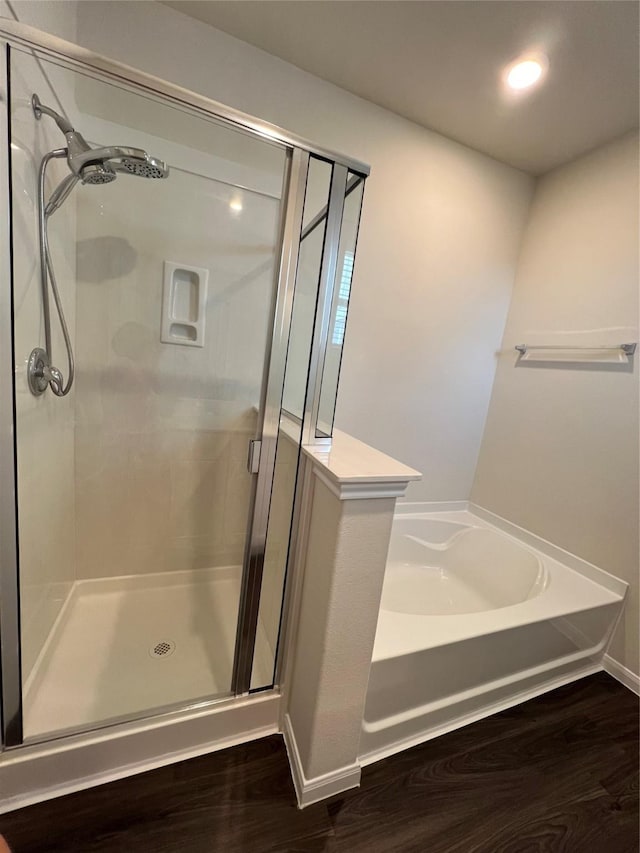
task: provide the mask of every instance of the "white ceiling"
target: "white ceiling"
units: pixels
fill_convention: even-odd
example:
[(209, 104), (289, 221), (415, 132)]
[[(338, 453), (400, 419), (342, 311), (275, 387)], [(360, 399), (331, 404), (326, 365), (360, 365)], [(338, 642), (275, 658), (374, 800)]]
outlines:
[[(174, 0), (165, 4), (256, 46), (349, 91), (507, 163), (538, 175), (638, 126), (639, 99), (638, 58), (639, 5), (633, 0), (429, 0), (299, 0), (293, 3), (280, 0)], [(508, 96), (501, 83), (500, 70), (513, 59), (533, 49), (545, 52), (549, 59), (549, 70), (543, 85), (519, 97)]]

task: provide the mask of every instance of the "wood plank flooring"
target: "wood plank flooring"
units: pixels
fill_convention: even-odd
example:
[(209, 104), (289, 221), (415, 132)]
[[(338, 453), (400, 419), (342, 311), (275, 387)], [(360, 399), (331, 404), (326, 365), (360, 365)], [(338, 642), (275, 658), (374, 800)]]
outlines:
[(640, 848), (638, 824), (638, 698), (602, 672), (364, 769), (361, 788), (301, 811), (297, 810), (282, 739), (274, 736), (0, 816), (0, 828), (15, 853), (122, 853), (321, 853), (552, 853), (638, 853)]

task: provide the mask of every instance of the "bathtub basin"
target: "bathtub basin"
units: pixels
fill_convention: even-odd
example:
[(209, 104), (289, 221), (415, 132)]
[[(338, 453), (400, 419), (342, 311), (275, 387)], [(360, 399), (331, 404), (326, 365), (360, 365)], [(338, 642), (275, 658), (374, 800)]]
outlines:
[(602, 669), (602, 658), (622, 607), (627, 585), (603, 571), (505, 522), (502, 529), (484, 517), (466, 510), (457, 512), (401, 512), (394, 518), (371, 669), (361, 739), (360, 761), (364, 765), (513, 705), (572, 680)]
[(533, 552), (501, 534), (488, 528), (440, 520), (407, 518), (400, 517), (395, 520), (388, 559), (381, 606), (384, 610), (410, 614), (435, 615), (452, 615), (498, 609), (520, 603), (541, 593), (548, 583), (548, 575), (543, 562)]

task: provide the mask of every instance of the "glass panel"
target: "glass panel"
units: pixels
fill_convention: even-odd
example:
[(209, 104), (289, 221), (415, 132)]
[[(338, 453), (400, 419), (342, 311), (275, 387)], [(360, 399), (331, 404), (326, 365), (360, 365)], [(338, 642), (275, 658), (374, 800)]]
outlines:
[(305, 201), (303, 214), (302, 231), (303, 237), (309, 230), (313, 223), (320, 215), (325, 214), (328, 201), (328, 195), (332, 172), (332, 164), (315, 158), (311, 158), (309, 167), (305, 192)]
[[(151, 98), (85, 76), (15, 50), (11, 67), (11, 127), (21, 615), (25, 736), (38, 739), (53, 731), (88, 728), (113, 719), (143, 715), (158, 708), (229, 694), (243, 557), (251, 498), (251, 478), (246, 469), (247, 443), (255, 435), (271, 309), (285, 150)], [(33, 348), (45, 346), (40, 268), (38, 263), (37, 172), (45, 153), (66, 143), (50, 115), (35, 119), (30, 103), (33, 92), (59, 113), (65, 113), (92, 146), (136, 146), (169, 163), (168, 179), (148, 180), (154, 163), (129, 162), (130, 175), (120, 159), (109, 183), (77, 184), (48, 221), (51, 257), (75, 353), (76, 377), (68, 396), (57, 397), (50, 388), (37, 397), (28, 388), (26, 363)], [(51, 297), (52, 362), (69, 378), (61, 327)], [(48, 165), (44, 190), (47, 199), (70, 173), (65, 157)], [(95, 166), (84, 174), (88, 182), (111, 176), (110, 166)]]
[(302, 429), (302, 425), (292, 420), (283, 411), (279, 428), (263, 572), (263, 577), (251, 680), (251, 689), (259, 689), (273, 684), (281, 616), (283, 592), (290, 538)]
[[(328, 202), (331, 173), (324, 161), (311, 157), (307, 184), (308, 192), (305, 196), (305, 213), (309, 204), (314, 213), (303, 227), (299, 255), (283, 399), (283, 409), (298, 420), (303, 418), (310, 350), (313, 331), (326, 225), (326, 216), (318, 221), (317, 214), (326, 208)], [(313, 226), (314, 219), (317, 223)]]
[(321, 390), (316, 429), (316, 437), (328, 437), (332, 435), (339, 378), (354, 262), (361, 207), (364, 188), (364, 180), (350, 173), (348, 177), (336, 271), (336, 276), (333, 293), (328, 339), (321, 381)]

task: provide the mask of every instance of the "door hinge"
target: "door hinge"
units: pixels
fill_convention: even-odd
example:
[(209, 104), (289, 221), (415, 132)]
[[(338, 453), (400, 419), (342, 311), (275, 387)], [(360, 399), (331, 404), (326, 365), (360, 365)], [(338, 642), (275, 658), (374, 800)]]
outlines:
[(250, 440), (249, 444), (247, 460), (247, 469), (250, 474), (257, 474), (259, 470), (262, 440)]

